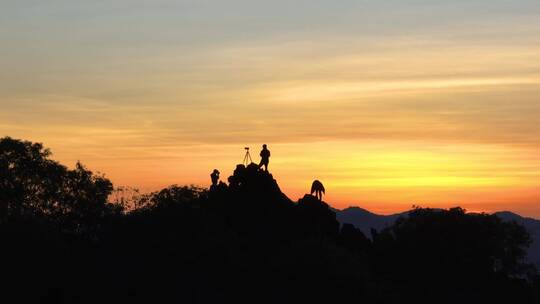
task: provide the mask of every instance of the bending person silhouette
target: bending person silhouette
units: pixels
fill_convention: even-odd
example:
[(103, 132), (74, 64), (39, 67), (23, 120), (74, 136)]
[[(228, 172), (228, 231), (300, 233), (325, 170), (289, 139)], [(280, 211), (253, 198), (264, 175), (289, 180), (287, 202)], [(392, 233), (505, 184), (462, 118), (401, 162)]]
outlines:
[(315, 192), (315, 197), (320, 201), (322, 201), (323, 194), (325, 194), (325, 189), (323, 185), (319, 180), (315, 180), (312, 184), (311, 190), (311, 194), (312, 196)]
[(214, 187), (218, 185), (219, 178), (220, 172), (216, 169), (214, 169), (211, 175), (210, 175), (212, 183), (212, 187), (213, 185)]
[(264, 143), (262, 151), (260, 152), (261, 160), (259, 167), (260, 168), (264, 165), (266, 173), (268, 170), (269, 159), (271, 155), (269, 150), (267, 149), (267, 145), (265, 144)]

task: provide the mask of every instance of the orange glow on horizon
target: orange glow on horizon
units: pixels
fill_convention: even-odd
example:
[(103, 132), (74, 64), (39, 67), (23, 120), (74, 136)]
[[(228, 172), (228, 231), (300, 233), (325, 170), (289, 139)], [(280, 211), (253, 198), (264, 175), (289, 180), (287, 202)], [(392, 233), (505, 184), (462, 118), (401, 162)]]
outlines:
[(243, 157), (245, 145), (251, 147), (256, 160), (260, 146), (266, 142), (272, 152), (269, 168), (286, 194), (294, 201), (306, 193), (314, 179), (322, 180), (328, 192), (324, 199), (339, 209), (355, 205), (384, 214), (405, 211), (414, 204), (427, 207), (462, 207), (472, 210), (490, 211), (509, 210), (540, 218), (540, 29), (539, 6), (533, 1), (450, 2), (442, 0), (428, 3), (397, 1), (391, 5), (383, 1), (279, 1), (259, 10), (260, 4), (182, 1), (159, 5), (126, 1), (106, 5), (92, 1), (62, 1), (62, 5), (45, 3), (36, 5), (14, 0), (0, 10), (2, 50), (0, 76), (0, 135), (43, 143), (52, 150), (55, 159), (71, 167), (79, 160), (92, 170), (103, 172), (118, 186), (132, 186), (148, 192), (174, 184), (210, 185), (209, 172), (218, 167), (224, 181)]
[[(512, 210), (534, 216), (540, 215), (534, 205), (539, 202), (540, 190), (534, 178), (540, 176), (540, 171), (536, 163), (536, 155), (532, 149), (482, 144), (455, 144), (451, 145), (438, 143), (387, 141), (369, 141), (362, 143), (341, 141), (295, 144), (268, 144), (272, 154), (270, 169), (283, 191), (294, 201), (308, 192), (312, 181), (317, 178), (323, 181), (328, 192), (324, 199), (334, 207), (341, 209), (351, 206), (359, 206), (376, 213), (389, 214), (405, 211), (416, 205), (424, 207), (445, 208), (460, 206), (471, 211), (491, 212), (505, 210)], [(155, 191), (172, 184), (195, 184), (205, 187), (210, 184), (209, 173), (216, 167), (222, 172), (221, 178), (225, 181), (243, 157), (243, 145), (205, 145), (189, 147), (162, 147), (151, 152), (130, 147), (130, 154), (138, 154), (136, 159), (116, 156), (113, 148), (109, 157), (92, 153), (86, 155), (90, 161), (79, 158), (92, 169), (103, 172), (118, 186), (133, 186), (145, 191)], [(68, 156), (72, 153), (52, 147), (56, 158), (64, 163), (73, 164), (77, 159)], [(258, 144), (251, 143), (254, 161), (258, 161)], [(122, 148), (118, 153), (126, 152)]]

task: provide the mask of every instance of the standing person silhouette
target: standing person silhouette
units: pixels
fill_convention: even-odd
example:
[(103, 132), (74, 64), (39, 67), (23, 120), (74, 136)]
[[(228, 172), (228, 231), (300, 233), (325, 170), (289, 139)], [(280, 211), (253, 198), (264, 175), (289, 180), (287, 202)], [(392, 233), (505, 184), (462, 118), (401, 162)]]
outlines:
[(218, 185), (219, 178), (220, 172), (216, 169), (214, 169), (214, 170), (210, 176), (212, 181), (212, 186), (214, 186), (214, 187)]
[(270, 151), (267, 149), (267, 145), (265, 144), (264, 143), (262, 151), (260, 152), (261, 160), (259, 167), (260, 168), (264, 165), (266, 173), (268, 170), (269, 159), (271, 155)]

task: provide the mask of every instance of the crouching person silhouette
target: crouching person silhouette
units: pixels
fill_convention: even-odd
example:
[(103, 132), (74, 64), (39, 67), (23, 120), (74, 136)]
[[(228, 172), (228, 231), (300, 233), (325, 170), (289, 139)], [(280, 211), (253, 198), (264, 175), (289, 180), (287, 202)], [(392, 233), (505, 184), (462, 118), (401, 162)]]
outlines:
[(312, 196), (315, 192), (315, 197), (320, 201), (322, 201), (323, 194), (325, 194), (325, 189), (323, 185), (319, 180), (315, 180), (312, 184), (311, 190), (311, 194)]
[(269, 159), (271, 155), (269, 150), (267, 149), (267, 145), (265, 144), (264, 143), (262, 151), (260, 152), (261, 160), (259, 167), (260, 169), (263, 165), (265, 167), (265, 171), (268, 172)]
[(212, 183), (212, 187), (216, 187), (218, 185), (220, 173), (217, 169), (214, 169), (211, 175), (210, 175)]

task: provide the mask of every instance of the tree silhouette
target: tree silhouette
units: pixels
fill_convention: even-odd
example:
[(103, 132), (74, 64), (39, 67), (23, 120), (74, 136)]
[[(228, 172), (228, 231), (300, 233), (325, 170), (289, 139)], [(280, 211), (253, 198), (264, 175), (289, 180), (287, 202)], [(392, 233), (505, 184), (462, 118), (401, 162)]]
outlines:
[[(493, 300), (515, 297), (517, 293), (507, 290), (509, 286), (522, 284), (520, 279), (531, 271), (531, 266), (524, 262), (526, 249), (530, 243), (530, 237), (523, 227), (516, 224), (504, 222), (496, 216), (481, 214), (467, 214), (461, 207), (448, 210), (437, 210), (416, 208), (406, 217), (402, 217), (393, 225), (374, 236), (374, 250), (378, 268), (378, 272), (390, 274), (396, 285), (400, 285), (400, 292), (417, 302), (434, 301), (444, 295), (455, 302), (464, 297), (477, 296), (486, 300), (486, 294)], [(501, 288), (493, 290), (500, 283)], [(417, 289), (422, 286), (422, 293)]]
[(81, 163), (77, 163), (75, 169), (71, 170), (55, 161), (50, 159), (51, 152), (40, 144), (17, 140), (8, 137), (0, 139), (0, 220), (5, 221), (12, 219), (39, 217), (54, 221), (63, 230), (77, 234), (94, 235), (104, 217), (121, 212), (120, 207), (108, 203), (108, 198), (113, 189), (112, 183), (104, 177), (95, 175), (84, 167)]

